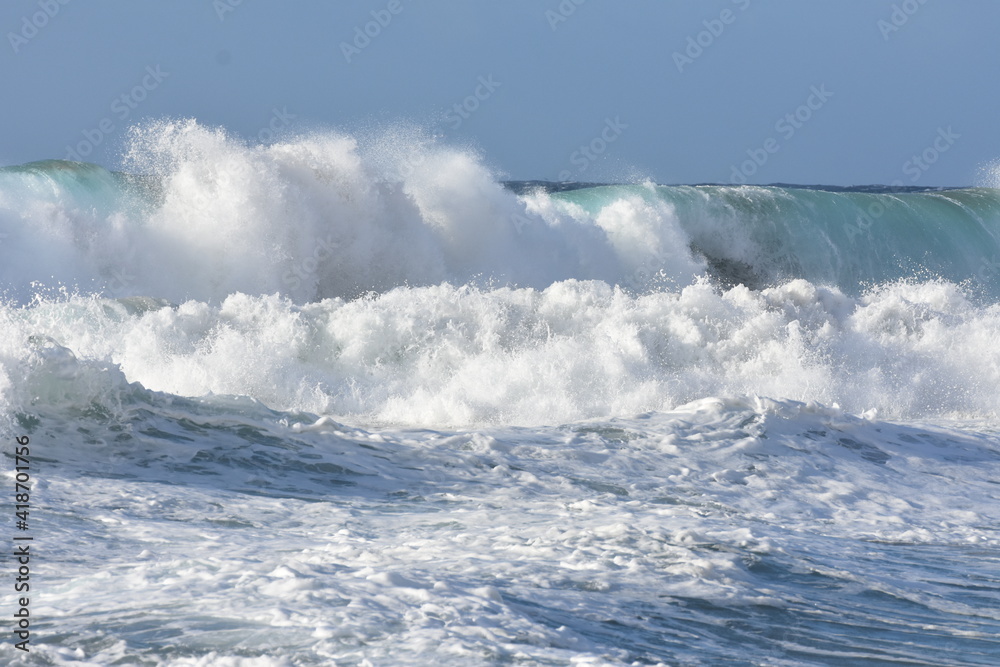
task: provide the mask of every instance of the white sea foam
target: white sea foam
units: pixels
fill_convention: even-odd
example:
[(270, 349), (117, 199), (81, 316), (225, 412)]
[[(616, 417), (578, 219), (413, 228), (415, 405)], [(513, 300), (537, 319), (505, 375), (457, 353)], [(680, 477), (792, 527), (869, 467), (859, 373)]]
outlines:
[[(482, 281), (540, 287), (568, 278), (639, 282), (635, 272), (651, 267), (679, 285), (690, 284), (704, 267), (692, 257), (668, 203), (649, 204), (636, 197), (624, 197), (593, 218), (578, 208), (558, 206), (543, 195), (521, 198), (504, 189), (474, 156), (456, 149), (419, 143), (389, 153), (378, 145), (363, 152), (353, 137), (324, 133), (266, 146), (248, 146), (220, 131), (187, 121), (135, 129), (127, 168), (145, 176), (153, 191), (138, 199), (95, 169), (56, 167), (30, 174), (9, 174), (0, 193), (0, 220), (9, 232), (2, 251), (15, 260), (3, 266), (2, 281), (23, 302), (35, 293), (31, 281), (109, 294), (220, 301), (233, 292), (285, 295), (300, 303), (326, 297), (349, 296), (401, 286)], [(421, 168), (407, 168), (418, 154)]]
[[(249, 402), (165, 400), (138, 400), (124, 430), (97, 413), (75, 415), (67, 431), (54, 408), (41, 408), (32, 441), (61, 466), (48, 468), (33, 497), (45, 513), (46, 560), (62, 566), (47, 576), (33, 613), (73, 639), (69, 650), (53, 635), (40, 632), (32, 653), (58, 664), (100, 664), (140, 658), (168, 665), (396, 664), (519, 661), (529, 664), (673, 664), (804, 653), (821, 662), (905, 658), (914, 664), (959, 663), (970, 652), (995, 650), (996, 609), (980, 602), (997, 593), (991, 555), (1000, 544), (992, 507), (1000, 461), (995, 436), (932, 424), (894, 424), (853, 416), (839, 409), (790, 401), (703, 399), (668, 412), (534, 429), (369, 431), (321, 419), (276, 414)], [(6, 642), (0, 652), (13, 665), (26, 665)]]
[[(514, 195), (472, 154), (392, 132), (366, 141), (328, 132), (257, 147), (186, 120), (137, 129), (127, 178), (93, 166), (54, 163), (0, 171), (0, 280), (8, 292), (0, 307), (0, 434), (30, 436), (32, 554), (32, 654), (0, 642), (0, 660), (13, 667), (147, 663), (189, 667), (409, 664), (644, 665), (721, 663), (992, 664), (998, 654), (996, 481), (1000, 478), (1000, 306), (990, 285), (995, 193), (970, 190), (915, 199), (752, 188), (660, 188), (650, 185)], [(895, 261), (922, 257), (929, 247), (942, 261), (922, 278), (902, 279)], [(895, 212), (858, 222), (872, 201), (895, 202)], [(957, 211), (954, 225), (939, 224), (938, 211)], [(0, 605), (16, 609), (9, 588)]]
[(854, 296), (870, 286), (903, 279), (945, 279), (971, 287), (992, 298), (1000, 293), (1000, 202), (995, 191), (984, 188), (914, 194), (820, 191), (784, 188), (613, 186), (555, 194), (510, 192), (476, 153), (438, 144), (417, 132), (387, 132), (360, 139), (343, 133), (318, 132), (267, 145), (248, 145), (220, 130), (186, 120), (134, 127), (125, 160), (126, 175), (114, 175), (94, 165), (50, 162), (0, 170), (0, 280), (11, 297), (26, 303), (42, 288), (64, 287), (88, 293), (220, 302), (232, 293), (280, 294), (300, 303), (443, 283), (543, 288), (565, 279), (598, 280), (638, 293), (678, 290), (707, 275), (720, 284), (744, 284), (756, 289), (799, 278), (834, 286)]
[(551, 424), (670, 408), (704, 396), (762, 396), (837, 404), (856, 413), (874, 409), (885, 418), (960, 417), (994, 419), (998, 414), (1000, 306), (973, 306), (956, 286), (944, 282), (886, 285), (857, 300), (801, 280), (758, 292), (739, 287), (722, 292), (702, 282), (677, 291), (633, 296), (602, 282), (563, 281), (542, 290), (438, 286), (396, 289), (356, 301), (335, 299), (300, 306), (278, 296), (231, 295), (217, 305), (192, 300), (174, 307), (151, 301), (80, 297), (0, 309), (3, 375), (10, 404), (80, 402), (107, 395), (106, 402), (128, 381), (149, 389), (184, 396), (223, 394), (251, 397), (279, 410), (298, 410), (366, 423), (429, 425)]

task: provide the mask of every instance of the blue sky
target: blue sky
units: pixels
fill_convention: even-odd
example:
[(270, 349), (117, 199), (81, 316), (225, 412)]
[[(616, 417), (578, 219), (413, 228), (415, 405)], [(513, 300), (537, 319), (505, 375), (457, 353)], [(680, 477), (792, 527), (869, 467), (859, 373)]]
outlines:
[(663, 183), (709, 182), (956, 185), (976, 183), (981, 168), (1000, 156), (1000, 125), (997, 121), (1000, 3), (989, 0), (828, 0), (601, 1), (591, 0), (360, 0), (353, 2), (234, 0), (112, 1), (8, 0), (0, 7), (0, 71), (6, 92), (0, 164), (12, 164), (89, 152), (86, 159), (114, 168), (129, 125), (163, 117), (192, 117), (250, 139), (270, 137), (268, 127), (291, 133), (327, 128), (358, 134), (414, 122), (451, 144), (474, 147), (505, 178), (621, 181), (647, 177)]

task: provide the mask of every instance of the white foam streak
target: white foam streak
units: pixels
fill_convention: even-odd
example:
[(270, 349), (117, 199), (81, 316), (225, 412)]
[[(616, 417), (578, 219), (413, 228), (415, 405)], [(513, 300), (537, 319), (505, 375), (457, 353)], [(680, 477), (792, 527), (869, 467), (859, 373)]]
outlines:
[[(895, 284), (856, 300), (800, 280), (757, 293), (740, 286), (722, 294), (703, 282), (676, 292), (634, 296), (600, 282), (562, 281), (543, 290), (438, 286), (396, 289), (380, 295), (349, 301), (337, 299), (300, 306), (276, 296), (231, 295), (218, 305), (195, 301), (136, 313), (136, 303), (81, 298), (39, 305), (26, 311), (4, 310), (5, 367), (10, 380), (21, 374), (35, 378), (26, 385), (9, 380), (10, 391), (22, 405), (69, 371), (53, 350), (63, 347), (75, 355), (71, 377), (87, 377), (79, 402), (109, 400), (94, 385), (95, 377), (114, 377), (118, 367), (126, 380), (150, 389), (188, 396), (227, 394), (253, 397), (276, 409), (308, 411), (366, 423), (444, 425), (565, 423), (583, 419), (667, 409), (701, 397), (755, 395), (836, 404), (857, 414), (875, 408), (883, 418), (955, 416), (995, 418), (1000, 410), (995, 388), (1000, 382), (1000, 359), (994, 343), (1000, 335), (1000, 308), (970, 305), (956, 286), (948, 283)], [(41, 362), (38, 340), (50, 350)]]

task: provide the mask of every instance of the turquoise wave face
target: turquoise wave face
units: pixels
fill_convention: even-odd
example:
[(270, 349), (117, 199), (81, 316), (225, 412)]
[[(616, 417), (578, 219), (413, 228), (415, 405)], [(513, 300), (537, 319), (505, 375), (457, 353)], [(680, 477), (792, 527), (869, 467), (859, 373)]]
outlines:
[(105, 212), (117, 211), (125, 203), (135, 203), (129, 199), (154, 195), (156, 190), (147, 187), (153, 184), (153, 180), (120, 172), (112, 172), (98, 165), (57, 160), (45, 160), (22, 165), (0, 168), (0, 199), (8, 209), (16, 204), (29, 205), (43, 201), (95, 208)]
[(711, 271), (724, 283), (762, 287), (797, 278), (836, 286), (846, 293), (858, 294), (875, 285), (905, 279), (942, 279), (962, 284), (974, 293), (996, 297), (1000, 292), (1000, 190), (979, 188), (913, 192), (831, 191), (801, 188), (742, 186), (605, 186), (555, 193), (553, 197), (578, 206), (595, 215), (622, 198), (639, 197), (650, 202), (664, 202), (671, 207), (694, 252), (705, 259)]
[(132, 174), (81, 163), (47, 161), (0, 169), (0, 278), (8, 298), (27, 302), (41, 289), (64, 289), (118, 298), (135, 296), (219, 302), (232, 293), (280, 294), (300, 303), (441, 283), (544, 288), (563, 280), (598, 280), (638, 294), (681, 289), (705, 279), (727, 288), (741, 284), (757, 291), (800, 278), (856, 297), (887, 282), (942, 280), (958, 284), (976, 299), (993, 301), (1000, 297), (1000, 191), (986, 188), (917, 191), (910, 189), (619, 185), (570, 188), (541, 183), (500, 184), (472, 155), (449, 149), (420, 146), (392, 159), (362, 150), (351, 137), (327, 136), (267, 147), (246, 145), (191, 124), (163, 129), (137, 151)]

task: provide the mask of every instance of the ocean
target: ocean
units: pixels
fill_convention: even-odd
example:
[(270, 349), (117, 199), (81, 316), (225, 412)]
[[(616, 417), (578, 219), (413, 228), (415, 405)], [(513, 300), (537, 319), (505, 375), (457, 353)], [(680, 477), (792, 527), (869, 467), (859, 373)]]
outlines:
[(0, 169), (0, 410), (8, 520), (0, 603), (7, 630), (0, 657), (6, 665), (151, 665), (251, 667), (333, 665), (997, 665), (1000, 654), (1000, 189), (603, 184), (510, 181), (476, 151), (386, 133), (363, 135), (321, 131), (260, 146), (190, 120), (135, 127), (115, 172), (93, 164), (49, 160)]

